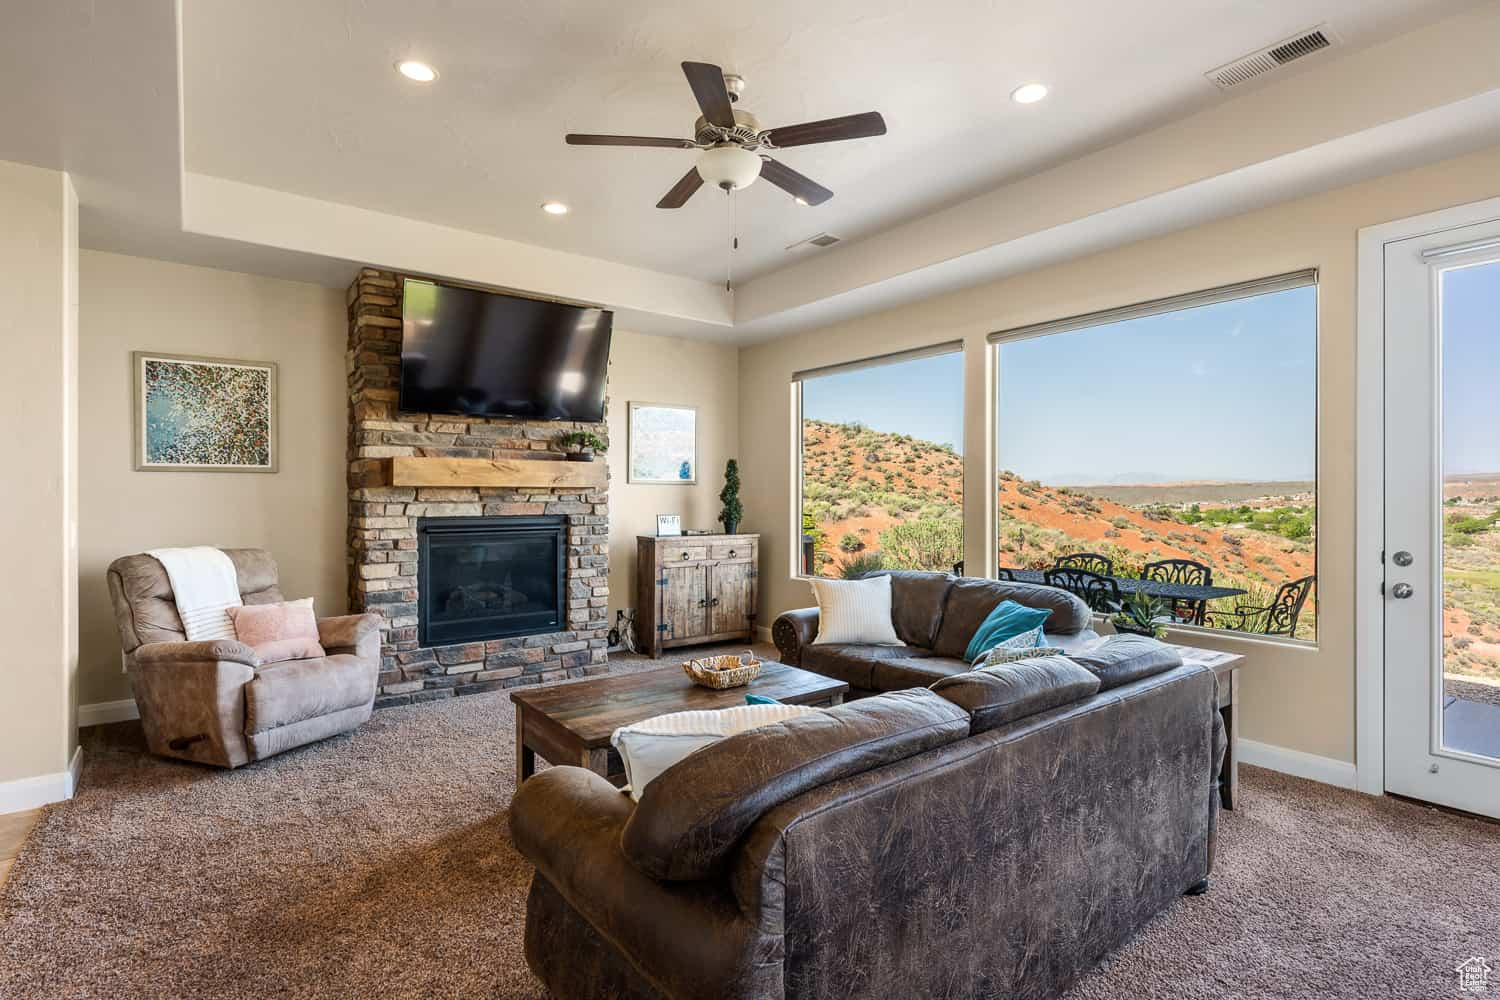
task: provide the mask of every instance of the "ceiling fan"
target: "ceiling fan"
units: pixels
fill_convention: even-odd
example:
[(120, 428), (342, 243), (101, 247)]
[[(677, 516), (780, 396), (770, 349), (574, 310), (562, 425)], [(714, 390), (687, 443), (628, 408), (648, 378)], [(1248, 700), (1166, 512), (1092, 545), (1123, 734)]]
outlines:
[(755, 115), (732, 108), (744, 90), (745, 80), (712, 64), (685, 61), (681, 66), (702, 113), (695, 125), (693, 139), (584, 134), (567, 134), (565, 140), (571, 145), (623, 146), (693, 149), (702, 151), (695, 167), (682, 177), (657, 204), (657, 208), (680, 209), (705, 181), (726, 191), (742, 189), (761, 177), (808, 205), (821, 205), (833, 196), (833, 192), (763, 152), (795, 146), (883, 135), (887, 126), (877, 111), (762, 130)]

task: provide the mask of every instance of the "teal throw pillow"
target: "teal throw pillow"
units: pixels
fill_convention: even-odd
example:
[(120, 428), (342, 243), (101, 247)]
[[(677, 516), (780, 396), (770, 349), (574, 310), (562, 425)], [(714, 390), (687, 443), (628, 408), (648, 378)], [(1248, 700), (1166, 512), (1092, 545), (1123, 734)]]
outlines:
[(745, 698), (746, 705), (770, 705), (781, 704), (777, 699), (755, 694), (746, 693)]
[[(995, 607), (977, 629), (965, 652), (965, 659), (971, 663), (1002, 642), (1041, 628), (1051, 613), (1051, 609), (1039, 609), (1029, 608), (1010, 600), (1005, 600)], [(1038, 631), (1038, 641), (1042, 637)], [(1032, 645), (1040, 644), (1035, 640)]]

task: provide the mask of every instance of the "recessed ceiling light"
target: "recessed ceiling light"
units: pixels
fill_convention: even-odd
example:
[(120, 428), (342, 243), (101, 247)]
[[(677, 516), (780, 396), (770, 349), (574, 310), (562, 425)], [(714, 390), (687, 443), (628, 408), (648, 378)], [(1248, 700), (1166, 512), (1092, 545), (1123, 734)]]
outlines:
[(1025, 104), (1031, 104), (1043, 100), (1048, 94), (1048, 87), (1040, 83), (1029, 83), (1019, 87), (1012, 92), (1011, 97), (1016, 103)]
[(396, 65), (396, 69), (404, 76), (409, 79), (418, 82), (427, 83), (436, 80), (438, 73), (433, 67), (423, 62), (409, 60), (400, 62)]
[(549, 201), (542, 204), (541, 207), (544, 212), (554, 215), (563, 215), (569, 213), (569, 206), (563, 203), (555, 201)]

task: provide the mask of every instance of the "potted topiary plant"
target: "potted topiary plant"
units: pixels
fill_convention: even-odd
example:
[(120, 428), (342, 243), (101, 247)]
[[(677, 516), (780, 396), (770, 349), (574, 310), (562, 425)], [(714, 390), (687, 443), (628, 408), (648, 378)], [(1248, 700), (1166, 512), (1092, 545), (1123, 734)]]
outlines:
[(725, 477), (725, 484), (720, 494), (720, 499), (723, 505), (719, 519), (723, 523), (726, 534), (736, 534), (743, 513), (739, 495), (740, 482), (737, 461), (731, 458), (726, 464)]
[(1160, 639), (1166, 635), (1167, 628), (1173, 620), (1165, 604), (1141, 589), (1127, 598), (1114, 604), (1110, 621), (1117, 633), (1138, 634)]
[(566, 452), (566, 458), (571, 461), (592, 461), (596, 452), (601, 454), (606, 451), (606, 444), (600, 437), (588, 431), (573, 431), (561, 435), (555, 443)]

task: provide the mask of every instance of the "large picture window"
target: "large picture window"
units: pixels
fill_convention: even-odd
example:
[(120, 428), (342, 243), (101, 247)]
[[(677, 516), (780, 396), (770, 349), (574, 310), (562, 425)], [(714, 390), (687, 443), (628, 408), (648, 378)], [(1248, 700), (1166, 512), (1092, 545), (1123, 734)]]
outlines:
[(1002, 575), (1074, 588), (1101, 612), (1142, 591), (1178, 623), (1300, 639), (1316, 636), (1316, 274), (1306, 272), (995, 335), (998, 565)]
[(962, 355), (960, 344), (949, 345), (803, 373), (795, 376), (799, 403), (801, 544), (795, 557), (800, 574), (849, 578), (879, 568), (951, 569), (963, 560)]

